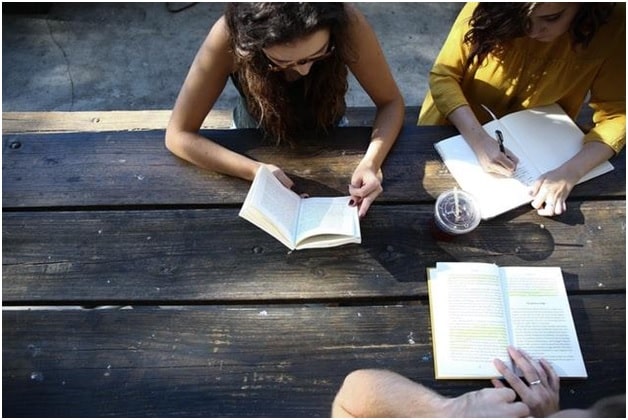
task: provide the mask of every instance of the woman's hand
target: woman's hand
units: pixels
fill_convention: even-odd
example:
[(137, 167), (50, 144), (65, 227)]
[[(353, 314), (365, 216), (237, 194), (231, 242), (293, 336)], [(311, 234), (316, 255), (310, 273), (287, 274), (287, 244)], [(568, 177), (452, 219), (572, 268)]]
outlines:
[[(524, 351), (509, 347), (508, 351), (515, 364), (524, 374), (525, 382), (521, 379), (500, 360), (496, 359), (494, 363), (498, 371), (503, 375), (504, 379), (517, 393), (520, 397), (522, 402), (528, 406), (533, 417), (546, 417), (558, 411), (559, 409), (559, 397), (560, 379), (549, 363), (543, 359), (535, 361)], [(493, 385), (497, 388), (502, 388), (506, 386), (498, 379), (492, 379)]]
[(548, 216), (559, 215), (567, 210), (566, 201), (571, 191), (579, 179), (577, 174), (572, 174), (562, 166), (557, 169), (547, 172), (537, 179), (532, 187), (530, 193), (534, 198), (531, 204), (537, 211), (540, 216)]
[(294, 187), (294, 182), (286, 175), (284, 171), (275, 165), (271, 164), (262, 164), (265, 165), (271, 172), (286, 188), (291, 189)]
[(350, 185), (349, 186), (349, 193), (351, 197), (350, 205), (357, 205), (359, 210), (358, 213), (359, 217), (365, 216), (369, 208), (376, 198), (380, 195), (383, 190), (382, 183), (383, 176), (380, 170), (376, 171), (368, 166), (358, 165), (352, 176)]
[(484, 172), (494, 173), (509, 177), (513, 175), (519, 161), (517, 157), (509, 150), (505, 148), (505, 153), (501, 152), (498, 141), (490, 136), (486, 131), (482, 130), (482, 134), (474, 143), (472, 147)]
[(510, 177), (516, 169), (519, 160), (509, 149), (504, 149), (504, 154), (500, 149), (500, 145), (497, 139), (492, 137), (479, 122), (471, 109), (467, 104), (459, 107), (449, 114), (448, 119), (458, 129), (462, 136), (469, 145), (475, 154), (482, 168), (486, 172), (494, 173)]
[(562, 214), (566, 209), (566, 201), (573, 188), (582, 177), (598, 165), (612, 157), (615, 152), (607, 145), (598, 141), (586, 142), (581, 150), (571, 159), (559, 167), (542, 175), (535, 183), (530, 192), (533, 197), (532, 206), (537, 209), (538, 214), (544, 216), (550, 216)]

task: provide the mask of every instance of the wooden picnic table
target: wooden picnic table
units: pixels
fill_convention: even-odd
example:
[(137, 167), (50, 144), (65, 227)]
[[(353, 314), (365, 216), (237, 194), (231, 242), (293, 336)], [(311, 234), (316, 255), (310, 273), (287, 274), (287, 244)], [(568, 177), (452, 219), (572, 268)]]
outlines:
[[(199, 169), (177, 158), (164, 148), (164, 130), (95, 132), (3, 134), (3, 282), (3, 415), (8, 417), (193, 416), (218, 417), (328, 417), (333, 398), (346, 374), (357, 368), (388, 368), (451, 396), (490, 385), (490, 381), (435, 381), (425, 269), (441, 261), (478, 261), (506, 265), (561, 266), (589, 379), (561, 381), (562, 407), (584, 407), (609, 394), (625, 393), (626, 340), (625, 151), (612, 160), (616, 170), (574, 188), (565, 215), (545, 219), (526, 206), (485, 222), (472, 233), (450, 242), (435, 241), (428, 231), (436, 195), (456, 184), (432, 147), (434, 142), (456, 133), (452, 127), (419, 127), (406, 125), (384, 166), (384, 191), (361, 223), (363, 244), (290, 252), (279, 242), (237, 215), (250, 183)], [(248, 156), (280, 165), (311, 195), (344, 195), (349, 177), (367, 146), (370, 128), (349, 126), (296, 150), (279, 151), (264, 144), (255, 130), (205, 130), (203, 134)]]

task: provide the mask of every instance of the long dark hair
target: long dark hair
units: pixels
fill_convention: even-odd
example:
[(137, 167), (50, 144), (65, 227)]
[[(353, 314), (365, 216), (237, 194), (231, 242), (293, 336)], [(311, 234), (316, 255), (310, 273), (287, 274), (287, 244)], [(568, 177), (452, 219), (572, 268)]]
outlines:
[[(509, 42), (516, 38), (525, 36), (529, 30), (531, 14), (540, 3), (490, 3), (484, 2), (479, 4), (474, 11), (470, 21), (470, 28), (464, 37), (464, 42), (469, 43), (472, 49), (466, 63), (467, 69), (476, 59), (479, 64), (490, 53), (498, 56), (503, 53)], [(577, 12), (570, 26), (569, 30), (574, 47), (579, 45), (586, 48), (602, 25), (606, 23), (612, 14), (614, 3), (581, 3)]]
[[(314, 120), (317, 129), (326, 129), (334, 125), (343, 115), (346, 107), (344, 98), (348, 88), (347, 65), (353, 54), (347, 43), (348, 16), (343, 3), (228, 3), (225, 14), (226, 20), (230, 32), (233, 52), (236, 58), (237, 78), (247, 103), (249, 112), (256, 119), (267, 136), (274, 138), (277, 144), (284, 142), (292, 143), (295, 135), (304, 127), (306, 117)], [(303, 107), (295, 105), (288, 92), (289, 84), (282, 73), (269, 71), (269, 60), (261, 49), (296, 40), (324, 28), (330, 30), (330, 41), (335, 49), (331, 57), (313, 64), (309, 74), (303, 80), (304, 86), (305, 110), (297, 109)]]

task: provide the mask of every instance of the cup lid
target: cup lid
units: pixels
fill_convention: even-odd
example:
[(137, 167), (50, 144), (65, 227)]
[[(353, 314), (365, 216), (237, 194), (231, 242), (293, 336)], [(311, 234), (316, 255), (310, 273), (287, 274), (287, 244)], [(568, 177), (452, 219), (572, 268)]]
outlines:
[(436, 201), (435, 208), (435, 219), (440, 226), (451, 233), (461, 234), (470, 232), (478, 226), (481, 220), (480, 208), (477, 202), (473, 196), (465, 191), (456, 189), (446, 191), (439, 195)]

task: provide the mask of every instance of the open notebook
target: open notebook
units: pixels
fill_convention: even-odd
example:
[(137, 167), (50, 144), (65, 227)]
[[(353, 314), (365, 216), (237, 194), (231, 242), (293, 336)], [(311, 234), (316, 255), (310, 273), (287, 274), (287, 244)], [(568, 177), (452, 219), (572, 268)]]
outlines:
[[(497, 129), (503, 133), (504, 145), (520, 159), (514, 175), (510, 178), (485, 172), (481, 167), (473, 151), (461, 135), (457, 135), (436, 143), (435, 147), (447, 167), (462, 189), (473, 195), (480, 203), (482, 219), (489, 219), (532, 201), (529, 191), (536, 179), (544, 173), (557, 168), (577, 154), (582, 149), (584, 134), (558, 104), (515, 112), (498, 119), (491, 113), (494, 120), (482, 125), (493, 137)], [(584, 182), (615, 169), (609, 162), (604, 162), (584, 176), (578, 183)]]

